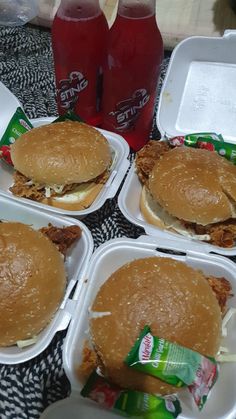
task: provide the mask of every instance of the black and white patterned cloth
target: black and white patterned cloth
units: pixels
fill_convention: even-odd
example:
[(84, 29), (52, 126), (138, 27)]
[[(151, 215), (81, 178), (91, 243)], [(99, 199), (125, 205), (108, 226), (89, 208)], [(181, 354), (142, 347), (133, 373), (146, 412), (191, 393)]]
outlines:
[[(33, 118), (57, 115), (55, 95), (54, 73), (51, 46), (50, 32), (44, 29), (27, 26), (18, 28), (0, 27), (0, 80), (17, 96), (29, 118)], [(70, 391), (70, 385), (64, 373), (62, 362), (62, 344), (67, 332), (58, 332), (49, 346), (44, 352), (32, 360), (22, 364), (12, 366), (0, 365), (0, 419), (36, 419), (48, 405), (69, 395)], [(116, 195), (114, 199), (108, 200), (100, 210), (82, 220), (90, 230), (93, 236), (95, 248), (109, 239), (119, 237), (127, 237), (136, 238), (143, 233), (143, 230), (129, 223), (123, 216), (118, 208)], [(158, 90), (159, 91), (168, 61), (167, 57), (164, 63)], [(158, 133), (154, 123), (153, 134), (154, 138)], [(3, 105), (0, 97), (0, 113)]]

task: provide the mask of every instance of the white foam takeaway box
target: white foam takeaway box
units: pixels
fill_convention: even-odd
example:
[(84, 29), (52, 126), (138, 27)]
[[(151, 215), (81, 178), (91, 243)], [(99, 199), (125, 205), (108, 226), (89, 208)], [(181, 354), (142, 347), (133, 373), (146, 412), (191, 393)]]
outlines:
[[(66, 215), (81, 218), (101, 208), (107, 199), (110, 199), (114, 197), (126, 173), (129, 166), (128, 156), (130, 151), (128, 143), (119, 135), (105, 130), (99, 129), (99, 130), (108, 140), (113, 156), (113, 161), (110, 175), (104, 186), (90, 207), (80, 211), (73, 211), (54, 207), (25, 198), (18, 197), (14, 195), (9, 191), (9, 187), (13, 184), (13, 176), (14, 170), (11, 166), (0, 160), (0, 195), (6, 196), (18, 202), (38, 208), (53, 212), (57, 214)], [(21, 105), (17, 98), (0, 82), (0, 140), (7, 126), (17, 107)], [(56, 119), (51, 117), (45, 117), (31, 120), (34, 127), (42, 125), (51, 123)]]
[[(175, 49), (172, 54), (160, 97), (157, 115), (157, 125), (163, 137), (165, 133), (170, 137), (197, 132), (212, 132), (221, 133), (226, 141), (236, 144), (236, 31), (226, 31), (223, 37), (216, 38), (200, 37), (191, 37), (181, 42)], [(135, 170), (134, 163), (126, 178), (118, 199), (118, 205), (124, 216), (131, 222), (143, 228), (147, 234), (155, 236), (160, 243), (163, 238), (186, 241), (194, 240), (177, 234), (161, 230), (145, 221), (140, 211), (139, 204), (142, 187)], [(207, 252), (215, 252), (229, 256), (236, 255), (236, 246), (228, 249), (197, 241), (201, 250)]]
[(77, 280), (82, 279), (93, 250), (93, 240), (90, 232), (86, 226), (79, 220), (67, 217), (62, 217), (58, 215), (46, 212), (39, 209), (24, 205), (19, 202), (14, 201), (0, 195), (0, 221), (20, 222), (29, 225), (35, 229), (39, 229), (43, 227), (47, 227), (49, 223), (58, 227), (64, 227), (72, 225), (76, 225), (80, 227), (82, 231), (81, 238), (68, 250), (65, 263), (67, 278), (67, 284), (63, 301), (51, 321), (45, 329), (38, 334), (36, 342), (33, 345), (27, 346), (22, 349), (17, 346), (5, 347), (0, 347), (0, 364), (16, 364), (21, 363), (33, 358), (42, 352), (50, 343), (57, 331), (65, 330), (70, 322), (75, 305), (75, 297), (70, 296), (77, 283), (77, 296), (82, 285)]
[[(80, 392), (84, 384), (77, 376), (76, 370), (81, 363), (84, 343), (89, 337), (89, 324), (88, 320), (89, 310), (100, 287), (114, 271), (123, 265), (135, 259), (155, 256), (168, 257), (181, 261), (194, 268), (199, 269), (207, 275), (212, 275), (218, 277), (224, 277), (230, 281), (233, 289), (234, 297), (229, 300), (229, 306), (236, 307), (236, 273), (235, 264), (227, 258), (219, 255), (210, 255), (201, 249), (197, 243), (192, 242), (188, 243), (164, 238), (158, 249), (155, 237), (145, 236), (140, 236), (137, 240), (125, 238), (114, 239), (100, 246), (92, 256), (86, 274), (87, 282), (83, 282), (81, 288), (74, 293), (75, 300), (80, 293), (64, 344), (63, 351), (63, 361), (65, 372), (71, 383), (71, 396), (48, 407), (39, 419), (63, 419), (67, 417), (71, 419), (111, 419), (120, 416), (110, 411), (102, 409), (95, 402), (81, 397)], [(226, 363), (220, 365), (220, 371), (218, 380), (211, 392), (205, 406), (200, 413), (196, 407), (189, 392), (185, 390), (181, 392), (180, 399), (182, 406), (182, 413), (178, 418), (183, 419), (236, 419), (236, 363)], [(227, 346), (231, 354), (236, 352), (236, 317), (232, 317), (228, 325), (228, 336), (222, 342), (223, 346)], [(166, 254), (170, 249), (173, 254)]]

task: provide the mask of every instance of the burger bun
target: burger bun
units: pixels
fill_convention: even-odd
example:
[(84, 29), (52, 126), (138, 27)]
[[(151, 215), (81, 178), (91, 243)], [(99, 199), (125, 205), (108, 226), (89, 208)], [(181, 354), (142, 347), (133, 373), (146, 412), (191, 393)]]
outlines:
[(102, 286), (98, 292), (92, 306), (92, 316), (90, 320), (90, 330), (94, 347), (98, 356), (101, 369), (107, 378), (121, 387), (154, 394), (169, 394), (180, 390), (151, 376), (150, 377), (128, 367), (124, 361), (140, 334), (144, 326), (148, 325), (154, 335), (196, 351), (207, 356), (215, 356), (219, 348), (221, 333), (221, 311), (217, 300), (210, 286), (203, 273), (177, 260), (165, 257), (150, 257), (142, 259), (138, 259), (124, 265), (112, 274)]
[(39, 332), (44, 329), (51, 320), (59, 306), (64, 295), (66, 283), (66, 273), (62, 256), (55, 246), (46, 236), (26, 225), (19, 223), (2, 222), (0, 225), (0, 292), (1, 296), (0, 307), (0, 346), (10, 346), (15, 344), (20, 340), (26, 340), (38, 335)]
[(216, 153), (203, 149), (197, 149), (185, 146), (173, 149), (163, 154), (153, 168), (148, 181), (148, 188), (153, 199), (156, 202), (170, 215), (179, 219), (192, 223), (196, 223), (204, 226), (226, 220), (236, 217), (236, 166)]
[(67, 185), (87, 182), (97, 177), (107, 170), (111, 161), (111, 151), (107, 139), (96, 129), (86, 124), (78, 122), (66, 121), (41, 126), (33, 129), (23, 134), (11, 147), (11, 156), (15, 169), (34, 182), (44, 185)]

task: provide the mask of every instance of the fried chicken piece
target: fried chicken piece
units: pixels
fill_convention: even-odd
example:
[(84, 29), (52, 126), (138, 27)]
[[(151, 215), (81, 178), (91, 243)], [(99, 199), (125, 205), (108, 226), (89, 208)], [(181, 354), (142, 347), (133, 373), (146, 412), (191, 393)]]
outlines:
[(89, 343), (86, 341), (83, 348), (82, 355), (82, 361), (80, 365), (78, 366), (76, 371), (78, 378), (82, 380), (82, 381), (86, 381), (89, 376), (94, 370), (98, 365), (98, 361), (97, 356), (95, 351), (89, 347)]
[[(40, 202), (41, 201), (45, 198), (45, 186), (43, 185), (44, 186), (37, 184), (29, 184), (27, 183), (31, 181), (30, 180), (22, 174), (19, 172), (17, 170), (14, 174), (14, 183), (9, 189), (14, 195), (27, 198), (33, 200)], [(62, 191), (59, 195), (61, 196), (73, 190), (77, 185), (78, 184), (69, 184), (71, 185), (66, 185), (64, 186)], [(52, 188), (51, 191), (51, 197), (56, 196), (58, 195)]]
[[(14, 195), (26, 198), (40, 202), (45, 199), (45, 185), (33, 184), (29, 184), (30, 180), (18, 171), (17, 170), (14, 174), (14, 183), (9, 189)], [(74, 183), (72, 184), (64, 185), (62, 192), (60, 194), (56, 193), (53, 189), (50, 189), (50, 196), (53, 197), (58, 196), (62, 196), (69, 192), (73, 191), (79, 184)], [(101, 184), (105, 184), (110, 174), (108, 170), (106, 171), (94, 179), (94, 183)]]
[(209, 229), (209, 233), (211, 238), (211, 243), (220, 246), (220, 247), (229, 248), (234, 246), (236, 238), (236, 220), (233, 220), (233, 219), (223, 223), (218, 223), (215, 225), (211, 225)]
[(166, 152), (170, 150), (170, 146), (165, 141), (160, 141), (150, 140), (138, 153), (137, 151), (135, 162), (138, 176), (140, 180), (143, 184), (146, 184), (150, 174), (157, 160)]
[(41, 201), (45, 196), (45, 192), (43, 186), (39, 187), (38, 185), (27, 185), (27, 182), (29, 182), (29, 179), (19, 172), (17, 170), (14, 174), (13, 179), (14, 177), (14, 183), (9, 189), (14, 195), (27, 198), (33, 200), (37, 201)]
[(209, 235), (210, 237), (209, 242), (217, 246), (225, 248), (230, 248), (235, 245), (236, 235), (236, 219), (232, 219), (217, 223), (213, 224), (210, 224), (206, 226), (199, 225), (194, 223), (190, 223), (183, 221), (183, 224), (186, 228), (190, 228), (194, 230), (196, 234), (203, 235)]
[(82, 231), (80, 227), (76, 225), (73, 225), (66, 227), (61, 228), (53, 226), (54, 225), (49, 224), (48, 227), (44, 227), (39, 230), (50, 239), (57, 247), (60, 252), (65, 256), (67, 251), (72, 245), (75, 241), (76, 241), (81, 237)]
[(223, 277), (222, 278), (208, 277), (206, 278), (214, 293), (218, 301), (219, 305), (221, 309), (222, 315), (224, 315), (226, 310), (226, 305), (229, 298), (233, 296), (232, 289), (230, 282)]

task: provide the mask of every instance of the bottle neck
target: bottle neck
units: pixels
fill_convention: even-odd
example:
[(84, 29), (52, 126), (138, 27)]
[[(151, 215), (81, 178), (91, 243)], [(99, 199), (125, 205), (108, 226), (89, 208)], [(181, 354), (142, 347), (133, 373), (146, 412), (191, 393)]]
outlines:
[(137, 19), (135, 18), (144, 18), (155, 15), (156, 9), (156, 0), (119, 0), (118, 13), (121, 16)]
[(101, 12), (100, 3), (99, 5), (99, 0), (61, 0), (61, 3), (57, 14), (72, 19), (89, 19), (100, 14)]

